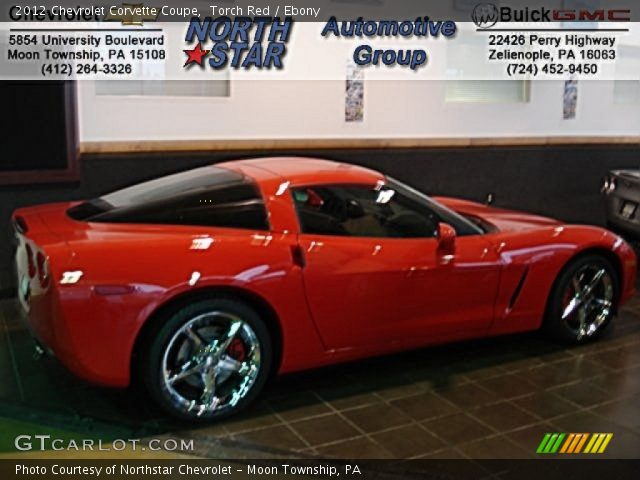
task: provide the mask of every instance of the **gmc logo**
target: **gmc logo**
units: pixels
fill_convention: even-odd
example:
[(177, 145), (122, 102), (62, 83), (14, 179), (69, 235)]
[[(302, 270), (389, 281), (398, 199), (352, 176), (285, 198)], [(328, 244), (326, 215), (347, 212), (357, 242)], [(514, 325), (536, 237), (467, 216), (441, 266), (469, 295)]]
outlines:
[(553, 10), (553, 17), (554, 21), (607, 21), (622, 22), (631, 21), (631, 10), (606, 10), (603, 9), (599, 10)]

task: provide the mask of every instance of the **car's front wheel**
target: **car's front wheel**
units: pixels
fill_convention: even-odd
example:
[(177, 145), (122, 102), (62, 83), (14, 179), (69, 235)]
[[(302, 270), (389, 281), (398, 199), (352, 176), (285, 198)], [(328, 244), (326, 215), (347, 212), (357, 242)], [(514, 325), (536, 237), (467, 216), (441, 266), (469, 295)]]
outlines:
[(223, 418), (238, 412), (252, 401), (259, 393), (266, 381), (271, 367), (272, 349), (268, 330), (258, 314), (248, 305), (235, 299), (224, 297), (197, 301), (166, 316), (150, 340), (142, 359), (142, 371), (143, 379), (151, 396), (165, 411), (182, 420), (201, 421)]
[(619, 283), (615, 269), (609, 260), (599, 255), (589, 254), (578, 258), (570, 263), (561, 273), (555, 283), (550, 299), (545, 326), (551, 335), (556, 339), (567, 343), (580, 344), (595, 338), (606, 328), (615, 314), (615, 310), (619, 295)]

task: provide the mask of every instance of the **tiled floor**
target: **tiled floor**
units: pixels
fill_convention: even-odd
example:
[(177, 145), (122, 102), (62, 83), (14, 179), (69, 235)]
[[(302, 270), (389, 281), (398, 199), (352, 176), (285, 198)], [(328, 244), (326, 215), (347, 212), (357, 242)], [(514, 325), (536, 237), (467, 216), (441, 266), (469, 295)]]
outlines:
[(74, 379), (52, 359), (33, 360), (30, 337), (15, 319), (15, 305), (10, 301), (0, 302), (0, 420), (25, 422), (96, 437), (138, 437), (161, 434), (194, 439), (198, 455), (221, 458), (301, 457), (388, 458), (531, 458), (545, 432), (614, 432), (605, 456), (640, 458), (640, 297), (626, 305), (614, 326), (600, 342), (571, 350), (550, 343), (537, 333), (451, 345), (365, 361), (281, 378), (270, 385), (259, 403), (235, 419), (201, 428), (189, 428), (165, 419), (146, 404), (144, 398), (131, 392), (96, 388)]

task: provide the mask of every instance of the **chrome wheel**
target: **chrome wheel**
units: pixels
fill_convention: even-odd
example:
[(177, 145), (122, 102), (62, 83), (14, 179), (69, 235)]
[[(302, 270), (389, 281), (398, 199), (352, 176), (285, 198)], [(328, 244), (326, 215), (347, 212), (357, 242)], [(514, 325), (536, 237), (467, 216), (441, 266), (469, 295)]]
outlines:
[(615, 289), (614, 282), (608, 270), (601, 265), (591, 265), (587, 264), (578, 269), (573, 275), (564, 293), (562, 304), (561, 316), (562, 320), (573, 333), (578, 341), (591, 337), (597, 333), (613, 313)]
[(233, 409), (251, 390), (261, 370), (261, 350), (257, 335), (248, 323), (235, 315), (220, 311), (212, 311), (197, 316), (189, 320), (174, 333), (168, 342), (162, 358), (162, 387), (170, 401), (177, 410), (201, 416)]

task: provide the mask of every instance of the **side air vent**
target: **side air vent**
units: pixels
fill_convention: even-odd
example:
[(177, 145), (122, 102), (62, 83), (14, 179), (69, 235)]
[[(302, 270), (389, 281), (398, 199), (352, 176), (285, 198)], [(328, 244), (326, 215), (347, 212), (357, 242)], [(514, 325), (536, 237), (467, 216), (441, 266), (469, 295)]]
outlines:
[(510, 300), (508, 310), (512, 310), (520, 294), (529, 272), (528, 266), (523, 273), (512, 295)]

